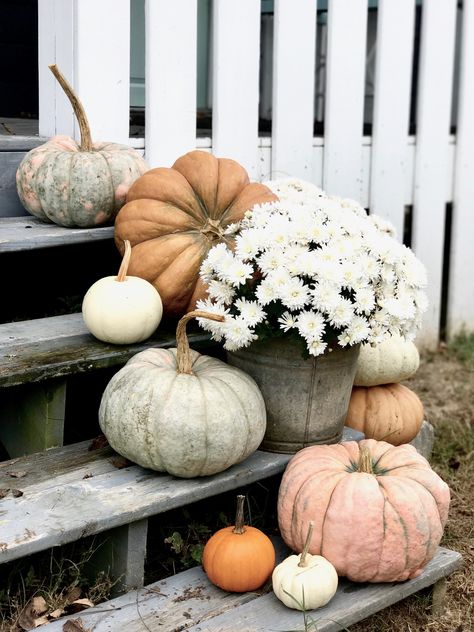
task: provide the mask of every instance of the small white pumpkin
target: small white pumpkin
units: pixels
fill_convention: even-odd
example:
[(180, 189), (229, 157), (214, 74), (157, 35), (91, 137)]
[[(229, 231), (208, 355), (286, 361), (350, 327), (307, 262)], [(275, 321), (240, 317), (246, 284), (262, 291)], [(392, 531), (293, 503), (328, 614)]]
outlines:
[(131, 344), (143, 341), (150, 337), (159, 325), (162, 317), (163, 307), (160, 295), (153, 285), (141, 278), (133, 276), (127, 276), (127, 272), (131, 254), (131, 246), (129, 240), (125, 244), (125, 252), (119, 272), (117, 276), (111, 276), (100, 279), (91, 286), (83, 299), (82, 312), (84, 321), (88, 329), (95, 337), (104, 342), (116, 344)]
[(320, 555), (312, 555), (308, 553), (314, 527), (314, 523), (310, 520), (306, 541), (302, 553), (298, 555), (291, 555), (275, 567), (272, 576), (273, 590), (277, 598), (287, 607), (299, 610), (312, 610), (326, 605), (336, 593), (338, 585), (338, 576), (335, 568), (330, 562)]
[(361, 345), (358, 361), (354, 385), (367, 387), (400, 382), (409, 378), (415, 374), (419, 367), (419, 353), (414, 343), (394, 334), (388, 339), (373, 347), (369, 345)]
[(176, 334), (177, 348), (169, 349), (152, 348), (137, 354), (111, 379), (104, 392), (99, 412), (99, 423), (110, 444), (119, 454), (144, 467), (185, 478), (215, 474), (243, 460), (257, 449), (263, 438), (266, 427), (266, 412), (263, 397), (252, 378), (239, 369), (230, 366), (220, 360), (190, 350), (185, 330), (187, 322), (196, 316), (222, 322), (225, 317), (196, 310), (186, 315), (179, 321)]

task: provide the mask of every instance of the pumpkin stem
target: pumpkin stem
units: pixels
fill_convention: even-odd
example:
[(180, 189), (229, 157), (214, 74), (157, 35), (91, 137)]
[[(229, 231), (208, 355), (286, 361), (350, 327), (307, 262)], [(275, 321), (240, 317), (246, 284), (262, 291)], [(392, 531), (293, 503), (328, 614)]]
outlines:
[(358, 471), (361, 472), (372, 474), (374, 473), (371, 455), (369, 450), (366, 446), (360, 447), (360, 453), (358, 467)]
[(199, 310), (194, 310), (184, 315), (178, 323), (176, 333), (177, 351), (176, 355), (177, 361), (177, 370), (178, 374), (193, 374), (192, 367), (192, 358), (188, 340), (186, 333), (186, 327), (189, 320), (200, 317), (219, 322), (223, 322), (225, 320), (224, 316)]
[(237, 504), (236, 513), (235, 524), (234, 528), (232, 532), (236, 534), (242, 534), (246, 531), (244, 525), (244, 507), (245, 495), (237, 495)]
[(55, 64), (51, 64), (49, 67), (51, 71), (61, 86), (72, 106), (79, 125), (81, 138), (80, 147), (79, 147), (81, 151), (92, 151), (92, 143), (90, 127), (88, 121), (84, 108), (82, 104), (70, 85)]
[(314, 521), (309, 522), (308, 530), (303, 550), (301, 554), (299, 563), (298, 564), (299, 567), (303, 567), (307, 566), (306, 556), (307, 556), (314, 528)]
[(125, 251), (119, 270), (116, 280), (122, 282), (126, 280), (127, 274), (131, 256), (131, 245), (129, 240), (125, 240), (124, 243), (125, 247)]

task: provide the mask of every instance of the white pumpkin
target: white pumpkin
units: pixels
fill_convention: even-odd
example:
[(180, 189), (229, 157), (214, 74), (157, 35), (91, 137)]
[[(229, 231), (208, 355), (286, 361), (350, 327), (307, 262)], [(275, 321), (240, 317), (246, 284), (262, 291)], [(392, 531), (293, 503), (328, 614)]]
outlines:
[(314, 524), (310, 522), (308, 533), (303, 551), (300, 555), (291, 555), (275, 567), (272, 576), (273, 590), (277, 598), (288, 607), (299, 610), (312, 610), (326, 605), (336, 593), (338, 584), (338, 577), (335, 567), (322, 556), (309, 554), (308, 550), (312, 535)]
[(184, 316), (179, 322), (176, 335), (177, 349), (150, 349), (137, 354), (113, 377), (104, 391), (99, 412), (99, 423), (111, 446), (124, 457), (145, 467), (185, 478), (215, 474), (243, 460), (257, 449), (263, 438), (266, 427), (266, 411), (262, 395), (253, 379), (242, 371), (214, 358), (190, 350), (185, 331), (186, 324), (190, 318), (199, 317), (222, 321), (224, 317), (195, 310)]
[(163, 307), (160, 295), (153, 285), (141, 278), (127, 275), (128, 264), (130, 260), (131, 249), (130, 242), (127, 241), (123, 261), (117, 276), (111, 276), (100, 279), (91, 286), (85, 295), (82, 306), (83, 319), (90, 332), (101, 341), (116, 344), (131, 344), (143, 341), (150, 337), (159, 325), (162, 317)]
[(419, 353), (413, 342), (406, 340), (400, 336), (395, 335), (373, 347), (366, 345), (361, 345), (354, 384), (356, 386), (373, 386), (400, 382), (409, 378), (416, 373), (419, 367)]

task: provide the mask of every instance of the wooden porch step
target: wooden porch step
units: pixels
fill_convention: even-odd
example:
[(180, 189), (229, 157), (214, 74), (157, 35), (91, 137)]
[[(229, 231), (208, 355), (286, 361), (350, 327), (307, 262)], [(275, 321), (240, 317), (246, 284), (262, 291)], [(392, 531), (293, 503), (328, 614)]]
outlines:
[[(61, 445), (63, 441), (67, 378), (76, 374), (125, 364), (134, 354), (151, 347), (169, 348), (175, 346), (175, 333), (159, 327), (153, 336), (144, 342), (131, 345), (114, 345), (104, 343), (94, 338), (88, 331), (80, 313), (25, 321), (0, 324), (0, 387), (22, 386), (21, 390), (9, 388), (2, 392), (0, 415), (0, 440), (11, 457), (18, 456)], [(198, 349), (204, 345), (209, 346), (209, 333), (189, 333), (190, 344)]]
[(17, 252), (36, 249), (105, 240), (113, 238), (114, 226), (109, 226), (93, 228), (70, 228), (62, 227), (52, 223), (46, 223), (32, 216), (22, 217), (0, 217), (0, 253), (9, 252)]
[[(240, 594), (224, 592), (210, 583), (201, 567), (197, 567), (129, 593), (67, 619), (81, 619), (84, 629), (105, 632), (115, 631), (140, 632), (146, 628), (166, 632), (236, 632), (263, 632), (305, 629), (302, 612), (286, 608), (275, 596), (269, 586), (260, 591)], [(316, 625), (310, 627), (321, 632), (337, 632), (429, 586), (435, 586), (460, 566), (461, 557), (459, 553), (440, 547), (438, 553), (418, 578), (402, 583), (374, 584), (357, 584), (341, 579), (336, 595), (324, 608), (307, 612)], [(66, 619), (61, 619), (41, 627), (44, 632), (61, 632)], [(280, 547), (280, 560), (285, 551)]]

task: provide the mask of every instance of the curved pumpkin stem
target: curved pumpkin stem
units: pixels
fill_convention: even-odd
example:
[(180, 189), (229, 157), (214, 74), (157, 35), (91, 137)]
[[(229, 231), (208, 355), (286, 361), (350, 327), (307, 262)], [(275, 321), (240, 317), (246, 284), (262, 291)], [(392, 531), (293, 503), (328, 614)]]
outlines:
[(237, 504), (236, 513), (235, 524), (234, 528), (232, 532), (241, 535), (246, 531), (244, 525), (244, 507), (245, 495), (237, 495)]
[(361, 472), (372, 474), (374, 473), (372, 462), (372, 458), (369, 450), (365, 445), (360, 449), (360, 453), (358, 467), (358, 471)]
[(127, 274), (131, 256), (131, 245), (129, 240), (124, 240), (125, 249), (124, 254), (119, 270), (116, 281), (122, 282), (126, 280)]
[(88, 121), (83, 105), (68, 82), (54, 63), (48, 66), (61, 86), (71, 104), (72, 107), (79, 125), (81, 138), (80, 147), (80, 151), (92, 151), (92, 143), (90, 127)]
[(314, 521), (309, 522), (308, 530), (303, 550), (301, 554), (299, 563), (298, 564), (299, 567), (303, 567), (307, 566), (306, 556), (307, 556), (314, 528)]
[(188, 339), (186, 333), (186, 327), (189, 320), (200, 317), (219, 322), (223, 322), (225, 320), (224, 316), (199, 310), (194, 310), (184, 315), (178, 323), (176, 332), (177, 352), (177, 370), (178, 374), (193, 374), (192, 367), (192, 359)]

